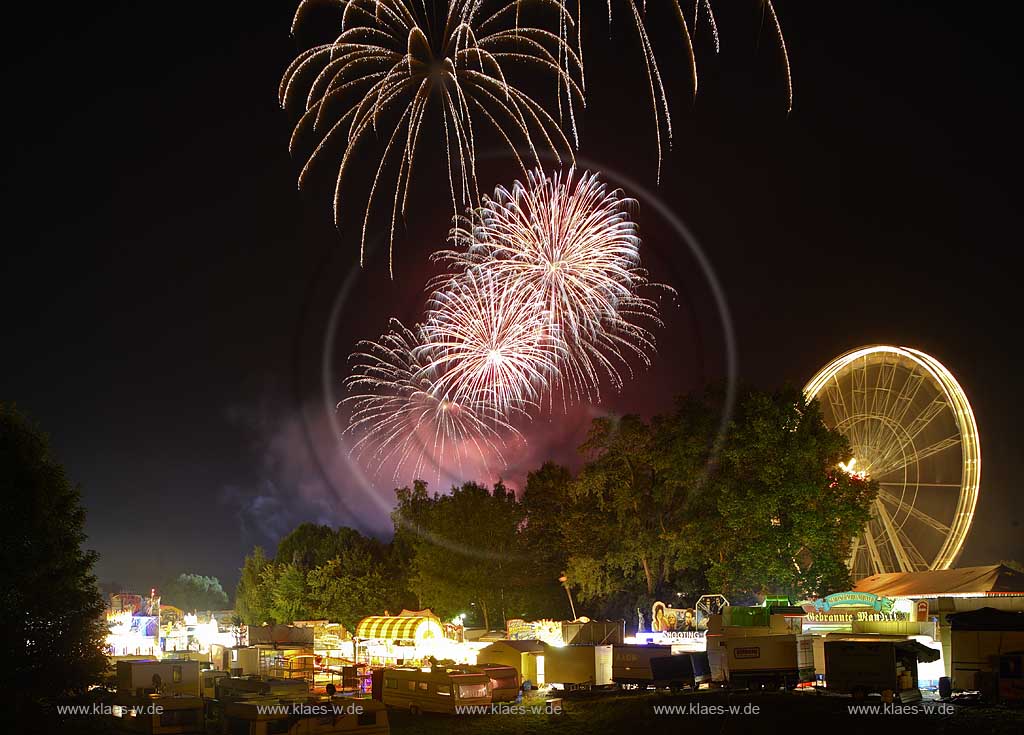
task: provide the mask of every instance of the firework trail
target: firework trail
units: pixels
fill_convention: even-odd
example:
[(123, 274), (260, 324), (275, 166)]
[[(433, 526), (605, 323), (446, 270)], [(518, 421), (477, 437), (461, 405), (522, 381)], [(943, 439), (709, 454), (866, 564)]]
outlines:
[[(490, 128), (513, 153), (525, 172), (520, 150), (537, 166), (542, 152), (551, 153), (558, 162), (572, 158), (573, 146), (561, 128), (562, 114), (567, 113), (575, 141), (575, 105), (583, 105), (582, 64), (570, 40), (575, 20), (560, 0), (532, 0), (556, 15), (558, 32), (520, 23), (520, 7), (526, 0), (332, 0), (342, 12), (340, 33), (332, 42), (318, 45), (300, 54), (287, 69), (280, 84), (279, 101), (285, 109), (302, 109), (288, 148), (293, 152), (307, 135), (318, 141), (298, 177), (301, 188), (315, 163), (336, 148), (343, 148), (335, 185), (334, 220), (340, 228), (343, 181), (359, 145), (369, 138), (379, 138), (384, 144), (368, 194), (360, 244), (360, 262), (364, 256), (370, 216), (387, 169), (397, 167), (391, 211), (389, 266), (391, 261), (398, 217), (405, 214), (425, 119), (429, 113), (440, 117), (453, 213), (477, 202), (476, 141), (480, 127)], [(552, 116), (541, 103), (509, 81), (505, 66), (529, 67), (553, 76), (557, 83), (559, 112)], [(315, 0), (301, 0), (293, 20), (293, 32), (301, 23)]]
[[(668, 98), (659, 63), (647, 29), (647, 0), (623, 0), (627, 7), (628, 13), (641, 44), (647, 84), (655, 125), (657, 156), (657, 177), (660, 182), (664, 149), (673, 145), (673, 130)], [(689, 62), (693, 96), (697, 95), (699, 80), (697, 55), (693, 43), (703, 18), (706, 24), (717, 54), (720, 48), (719, 30), (711, 0), (694, 0), (690, 15), (683, 9), (683, 0), (662, 0), (662, 4), (670, 5), (676, 17)], [(787, 95), (787, 113), (792, 111), (793, 99), (793, 87), (788, 51), (780, 22), (772, 0), (763, 0), (764, 13), (770, 17), (784, 66)], [(575, 11), (576, 23), (561, 29), (561, 37), (567, 44), (575, 47), (578, 55), (582, 59), (582, 2), (578, 1)], [(608, 24), (613, 22), (613, 1), (607, 0)]]
[(547, 316), (549, 333), (559, 335), (565, 347), (555, 356), (558, 363), (549, 383), (561, 392), (563, 402), (587, 399), (599, 403), (601, 378), (608, 378), (617, 390), (624, 385), (618, 368), (629, 368), (628, 356), (636, 357), (649, 366), (654, 339), (641, 322), (659, 324), (656, 304), (639, 293), (649, 285), (646, 272), (640, 268), (640, 237), (633, 215), (637, 203), (618, 189), (610, 189), (596, 174), (584, 173), (577, 177), (574, 167), (565, 174), (546, 175), (541, 169), (529, 173), (525, 184), (517, 181), (511, 189), (500, 187), (467, 217), (460, 218), (450, 238), (456, 248), (435, 254), (435, 258), (447, 262), (453, 270), (475, 270), (487, 273), (501, 289), (516, 294), (537, 294)]

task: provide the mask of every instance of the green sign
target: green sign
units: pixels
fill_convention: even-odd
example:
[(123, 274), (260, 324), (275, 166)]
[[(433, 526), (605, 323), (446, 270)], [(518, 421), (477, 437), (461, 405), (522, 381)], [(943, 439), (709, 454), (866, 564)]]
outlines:
[(872, 593), (849, 591), (837, 593), (812, 601), (807, 601), (800, 603), (808, 612), (826, 612), (838, 608), (870, 608), (879, 613), (887, 614), (892, 612), (894, 603), (893, 599), (881, 597)]

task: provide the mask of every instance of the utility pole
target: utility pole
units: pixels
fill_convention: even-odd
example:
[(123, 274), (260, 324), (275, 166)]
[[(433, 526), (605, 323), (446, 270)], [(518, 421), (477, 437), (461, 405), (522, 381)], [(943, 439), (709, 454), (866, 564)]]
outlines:
[(567, 575), (564, 570), (558, 580), (562, 584), (566, 591), (573, 617), (573, 620), (578, 619), (576, 613)]

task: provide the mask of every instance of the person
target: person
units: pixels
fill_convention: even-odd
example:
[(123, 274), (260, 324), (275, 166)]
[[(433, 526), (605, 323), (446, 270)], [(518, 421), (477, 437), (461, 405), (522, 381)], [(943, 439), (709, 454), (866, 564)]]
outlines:
[(696, 631), (696, 623), (693, 609), (687, 609), (684, 613), (682, 630), (688, 632), (692, 632)]
[(337, 691), (335, 685), (332, 683), (328, 683), (325, 688), (326, 695), (330, 698), (334, 697)]
[(665, 616), (665, 607), (663, 603), (657, 603), (654, 607), (653, 611), (652, 628), (652, 632), (664, 632), (668, 630), (668, 622)]

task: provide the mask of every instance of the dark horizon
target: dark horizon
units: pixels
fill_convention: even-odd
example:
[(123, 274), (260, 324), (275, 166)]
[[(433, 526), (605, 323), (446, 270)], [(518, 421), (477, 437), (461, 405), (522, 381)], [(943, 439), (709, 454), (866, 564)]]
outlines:
[[(376, 339), (393, 315), (410, 324), (422, 308), (430, 252), (443, 244), (450, 213), (427, 169), (397, 248), (395, 280), (389, 281), (382, 222), (376, 225), (377, 244), (363, 269), (358, 267), (358, 229), (337, 233), (330, 220), (330, 174), (308, 191), (296, 191), (297, 163), (286, 152), (293, 120), (276, 105), (278, 79), (297, 49), (288, 32), (294, 3), (244, 8), (71, 7), (56, 14), (29, 6), (11, 27), (26, 29), (4, 59), (14, 113), (7, 120), (14, 147), (3, 183), (8, 221), (18, 224), (5, 249), (3, 302), (5, 353), (0, 399), (15, 402), (51, 435), (56, 454), (83, 489), (90, 548), (100, 551), (99, 579), (144, 591), (183, 571), (215, 575), (231, 596), (243, 557), (257, 543), (269, 549), (299, 521), (345, 524), (386, 537), (393, 484), (387, 476), (368, 489), (339, 452), (329, 411), (340, 396), (346, 356), (359, 339)], [(624, 23), (589, 31), (590, 93), (578, 158), (628, 190), (635, 181), (660, 201), (641, 198), (639, 220), (651, 277), (679, 290), (678, 306), (666, 306), (656, 362), (598, 411), (651, 415), (665, 408), (668, 398), (726, 379), (726, 359), (713, 288), (659, 209), (659, 201), (691, 230), (709, 260), (733, 317), (740, 381), (759, 387), (802, 385), (832, 357), (863, 344), (914, 346), (942, 360), (964, 387), (978, 420), (984, 459), (979, 507), (958, 564), (965, 566), (1024, 558), (1021, 505), (1015, 496), (1020, 452), (1014, 417), (1024, 406), (1012, 385), (1021, 344), (1015, 247), (1021, 238), (1019, 112), (1014, 93), (1021, 70), (1008, 24), (952, 6), (920, 10), (907, 3), (861, 3), (855, 22), (850, 8), (777, 3), (793, 69), (795, 105), (787, 116), (780, 55), (753, 2), (721, 10), (722, 53), (716, 58), (701, 40), (701, 90), (691, 102), (686, 68), (663, 38), (660, 55), (672, 105), (675, 141), (657, 185), (651, 118), (640, 59)], [(529, 447), (503, 475), (514, 485), (546, 458), (570, 464), (593, 411), (583, 407), (533, 422)], [(514, 176), (507, 154), (484, 160), (485, 190)]]

